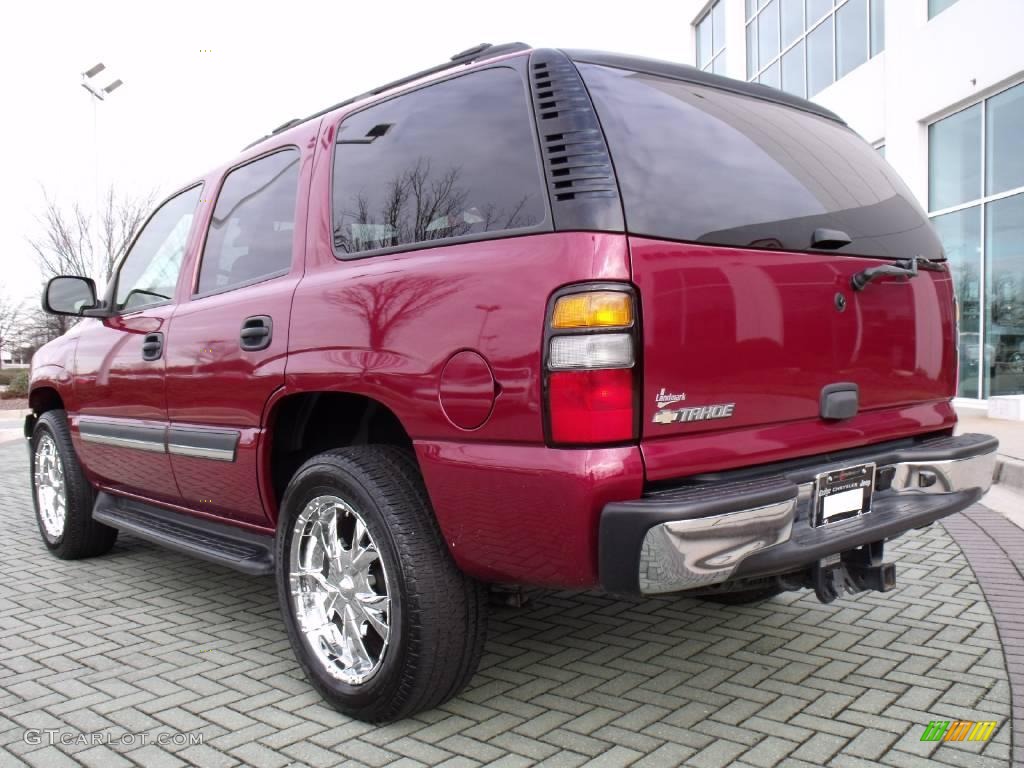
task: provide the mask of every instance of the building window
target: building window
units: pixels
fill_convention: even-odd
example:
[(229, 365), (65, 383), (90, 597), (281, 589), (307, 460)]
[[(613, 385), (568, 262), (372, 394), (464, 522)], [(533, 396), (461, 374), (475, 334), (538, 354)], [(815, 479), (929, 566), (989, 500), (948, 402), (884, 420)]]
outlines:
[(695, 25), (697, 42), (697, 59), (698, 65), (701, 70), (724, 75), (726, 59), (725, 52), (725, 22), (724, 1), (716, 0)]
[(931, 19), (954, 4), (958, 0), (928, 0), (928, 18)]
[(972, 398), (1024, 393), (1024, 82), (929, 125), (929, 211), (949, 260), (960, 305), (960, 396)]
[(884, 0), (837, 0), (834, 8), (831, 0), (746, 0), (747, 79), (776, 87), (801, 97), (810, 98), (884, 49)]

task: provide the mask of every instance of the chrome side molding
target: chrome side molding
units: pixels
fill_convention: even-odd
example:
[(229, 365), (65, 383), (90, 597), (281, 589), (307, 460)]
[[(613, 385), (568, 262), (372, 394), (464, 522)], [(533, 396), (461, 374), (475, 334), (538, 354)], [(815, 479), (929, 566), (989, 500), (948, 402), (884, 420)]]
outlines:
[(165, 427), (158, 425), (140, 423), (127, 420), (104, 419), (88, 417), (80, 417), (78, 425), (79, 432), (83, 441), (108, 446), (160, 453), (165, 453)]
[(235, 462), (240, 433), (236, 430), (203, 429), (173, 425), (167, 426), (155, 424), (136, 423), (132, 420), (89, 417), (84, 415), (78, 422), (78, 430), (83, 441), (107, 446), (228, 462)]

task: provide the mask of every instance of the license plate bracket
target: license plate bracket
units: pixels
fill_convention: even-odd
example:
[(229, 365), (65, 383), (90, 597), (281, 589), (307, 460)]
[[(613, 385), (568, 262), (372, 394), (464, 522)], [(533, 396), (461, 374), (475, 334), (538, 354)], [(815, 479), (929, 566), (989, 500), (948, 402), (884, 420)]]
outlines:
[(876, 464), (872, 462), (820, 473), (815, 479), (811, 524), (815, 527), (831, 524), (856, 517), (870, 512), (873, 499), (876, 471)]

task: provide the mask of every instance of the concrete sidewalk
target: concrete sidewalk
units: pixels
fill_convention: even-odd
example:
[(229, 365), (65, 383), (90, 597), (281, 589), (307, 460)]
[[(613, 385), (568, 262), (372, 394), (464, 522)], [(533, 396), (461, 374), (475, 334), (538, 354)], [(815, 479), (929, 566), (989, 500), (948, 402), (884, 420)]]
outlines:
[(959, 417), (958, 434), (965, 433), (980, 433), (993, 435), (999, 439), (1000, 443), (999, 455), (1019, 461), (1024, 462), (1024, 422), (988, 418), (987, 416), (959, 411)]
[(1024, 530), (1024, 422), (995, 419), (961, 410), (957, 433), (981, 433), (994, 435), (1000, 441), (999, 458), (996, 470), (995, 483), (983, 501), (986, 506), (999, 512)]
[(4, 443), (19, 440), (23, 440), (24, 436), (23, 431), (25, 415), (30, 412), (28, 409), (0, 409), (0, 443)]

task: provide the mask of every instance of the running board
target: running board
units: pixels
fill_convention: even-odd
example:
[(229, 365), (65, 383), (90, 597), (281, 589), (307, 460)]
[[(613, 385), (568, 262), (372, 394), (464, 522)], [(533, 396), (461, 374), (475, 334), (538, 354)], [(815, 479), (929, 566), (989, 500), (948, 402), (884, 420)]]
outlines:
[(249, 575), (271, 575), (274, 571), (274, 537), (187, 515), (149, 504), (101, 492), (97, 496), (92, 516), (94, 520), (160, 545), (207, 561), (224, 565)]

